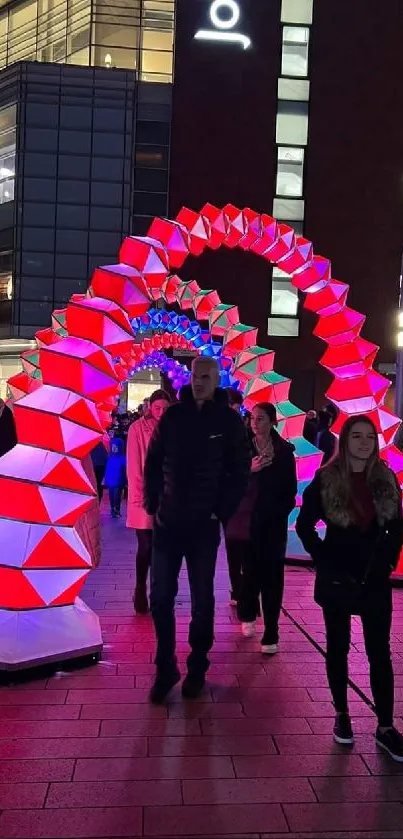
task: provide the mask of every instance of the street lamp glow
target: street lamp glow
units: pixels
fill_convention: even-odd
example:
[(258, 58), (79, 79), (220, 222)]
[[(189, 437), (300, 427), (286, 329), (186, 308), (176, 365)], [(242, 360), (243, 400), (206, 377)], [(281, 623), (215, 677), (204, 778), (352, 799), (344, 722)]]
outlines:
[(399, 312), (398, 315), (398, 325), (400, 329), (403, 329), (403, 312)]
[(399, 331), (397, 334), (397, 345), (399, 348), (403, 348), (403, 331)]

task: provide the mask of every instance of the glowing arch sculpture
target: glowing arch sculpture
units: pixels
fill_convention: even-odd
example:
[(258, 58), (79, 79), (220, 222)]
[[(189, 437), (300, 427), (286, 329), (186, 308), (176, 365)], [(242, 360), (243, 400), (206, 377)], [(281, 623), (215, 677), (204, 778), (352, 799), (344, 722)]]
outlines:
[(372, 369), (377, 347), (360, 336), (365, 317), (347, 306), (348, 286), (332, 278), (330, 260), (314, 254), (311, 243), (268, 215), (228, 205), (221, 209), (208, 204), (199, 213), (184, 208), (174, 221), (154, 219), (147, 237), (127, 237), (121, 247), (118, 264), (95, 269), (87, 295), (73, 295), (65, 310), (53, 312), (52, 327), (36, 333), (37, 351), (22, 354), (23, 372), (9, 380), (19, 444), (0, 460), (0, 542), (3, 551), (0, 572), (0, 670), (97, 651), (102, 643), (97, 617), (77, 598), (92, 562), (74, 527), (96, 496), (80, 463), (101, 438), (136, 354), (133, 321), (141, 323), (155, 300), (193, 310), (196, 321), (208, 321), (208, 330), (186, 323), (187, 336), (170, 331), (174, 317), (167, 311), (158, 327), (164, 334), (161, 340), (143, 338), (142, 352), (163, 351), (166, 340), (182, 340), (221, 359), (231, 359), (232, 375), (243, 389), (247, 405), (269, 400), (277, 404), (281, 433), (292, 439), (296, 447), (298, 475), (302, 489), (319, 465), (322, 455), (302, 438), (304, 414), (288, 400), (290, 381), (274, 371), (274, 352), (256, 345), (257, 329), (240, 323), (237, 305), (222, 303), (216, 290), (203, 290), (194, 282), (183, 282), (176, 273), (189, 255), (200, 256), (206, 248), (238, 247), (256, 254), (290, 274), (294, 286), (305, 295), (305, 307), (319, 316), (315, 332), (328, 346), (321, 363), (334, 374), (328, 395), (339, 407), (342, 417), (364, 411), (371, 413), (378, 430), (383, 455), (403, 480), (403, 456), (391, 442), (400, 422), (383, 404), (389, 381)]

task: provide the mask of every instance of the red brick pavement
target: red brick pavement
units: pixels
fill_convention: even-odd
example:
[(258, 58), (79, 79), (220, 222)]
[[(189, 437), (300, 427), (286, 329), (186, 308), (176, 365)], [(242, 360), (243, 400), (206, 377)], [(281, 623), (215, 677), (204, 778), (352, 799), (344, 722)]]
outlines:
[[(168, 707), (152, 708), (146, 700), (153, 675), (154, 638), (150, 618), (135, 618), (131, 601), (134, 573), (134, 538), (121, 521), (113, 521), (103, 512), (104, 551), (102, 565), (89, 578), (83, 598), (101, 615), (105, 644), (103, 660), (95, 667), (0, 689), (0, 837), (87, 837), (196, 837), (200, 836), (289, 837), (386, 837), (400, 839), (403, 828), (403, 769), (378, 752), (373, 737), (376, 719), (364, 698), (369, 696), (369, 677), (358, 620), (354, 622), (351, 668), (351, 704), (357, 736), (355, 749), (347, 753), (331, 741), (333, 711), (327, 686), (322, 652), (324, 636), (321, 616), (312, 599), (312, 574), (296, 568), (287, 571), (285, 612), (281, 620), (281, 650), (274, 659), (262, 659), (257, 639), (242, 639), (236, 618), (228, 603), (228, 582), (224, 559), (221, 555), (217, 577), (216, 639), (206, 692), (197, 702), (182, 702), (179, 689), (175, 689)], [(403, 591), (396, 592), (392, 643), (396, 674), (397, 714), (403, 715)], [(189, 598), (184, 574), (178, 601), (178, 651), (183, 670), (186, 656)]]

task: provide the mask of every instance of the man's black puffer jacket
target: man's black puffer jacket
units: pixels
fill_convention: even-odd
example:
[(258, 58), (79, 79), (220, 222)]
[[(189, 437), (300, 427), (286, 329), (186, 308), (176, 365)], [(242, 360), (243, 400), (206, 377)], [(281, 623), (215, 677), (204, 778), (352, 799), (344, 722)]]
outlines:
[(246, 432), (242, 419), (228, 405), (227, 393), (219, 388), (215, 392), (214, 400), (206, 401), (200, 409), (196, 406), (190, 385), (181, 389), (180, 403), (170, 407), (163, 416), (150, 443), (146, 459), (144, 475), (144, 501), (147, 512), (151, 515), (156, 515), (157, 524), (167, 528), (188, 527), (210, 520), (213, 515), (225, 523), (236, 510), (246, 490), (250, 468), (250, 455)]

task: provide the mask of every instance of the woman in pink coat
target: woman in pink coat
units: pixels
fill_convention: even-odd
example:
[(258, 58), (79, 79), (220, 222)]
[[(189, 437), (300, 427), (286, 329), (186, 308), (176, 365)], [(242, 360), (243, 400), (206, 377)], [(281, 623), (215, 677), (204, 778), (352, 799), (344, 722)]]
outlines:
[(143, 479), (145, 460), (149, 442), (160, 419), (170, 403), (170, 396), (163, 390), (158, 390), (151, 394), (148, 413), (130, 426), (127, 441), (127, 466), (128, 488), (127, 517), (127, 527), (136, 529), (136, 533), (138, 546), (136, 560), (136, 585), (133, 600), (135, 609), (138, 614), (148, 613), (147, 578), (151, 560), (152, 534), (153, 520), (145, 511), (143, 503)]

